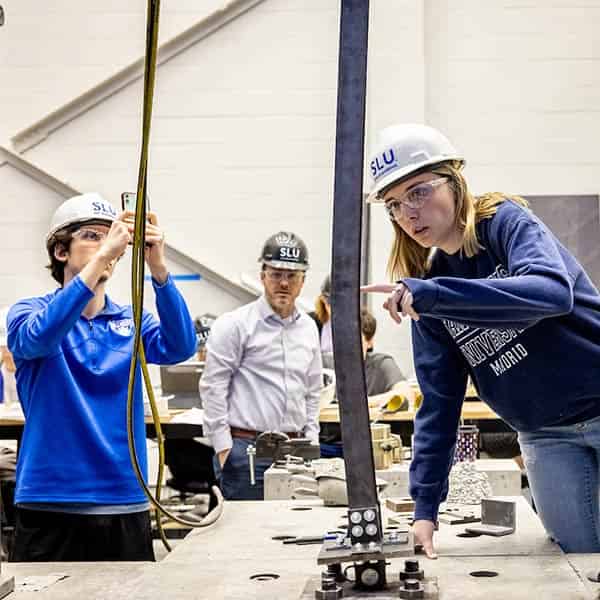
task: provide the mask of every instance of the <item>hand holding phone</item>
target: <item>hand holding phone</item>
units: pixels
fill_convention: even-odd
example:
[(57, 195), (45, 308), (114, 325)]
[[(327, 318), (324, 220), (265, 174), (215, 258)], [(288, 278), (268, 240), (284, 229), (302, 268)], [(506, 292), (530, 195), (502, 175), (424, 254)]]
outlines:
[[(121, 202), (122, 210), (125, 212), (135, 213), (136, 210), (137, 194), (132, 192), (125, 192), (121, 194)], [(146, 219), (148, 223), (152, 223), (149, 214), (150, 209), (149, 202), (149, 197), (150, 196), (146, 195), (146, 203), (147, 217)], [(133, 217), (127, 217), (124, 221), (133, 223), (134, 220)], [(146, 242), (145, 247), (152, 245)], [(130, 246), (132, 243), (130, 241)]]
[[(121, 203), (123, 211), (129, 211), (135, 213), (136, 209), (137, 194), (130, 192), (125, 192), (121, 194)], [(146, 199), (146, 210), (150, 211), (149, 197), (147, 194)]]

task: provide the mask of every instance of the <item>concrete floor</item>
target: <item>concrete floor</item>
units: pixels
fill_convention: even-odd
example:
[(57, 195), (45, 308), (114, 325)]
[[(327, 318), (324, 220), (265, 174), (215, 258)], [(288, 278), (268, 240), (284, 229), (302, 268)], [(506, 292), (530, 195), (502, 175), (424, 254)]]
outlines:
[[(183, 540), (177, 541), (175, 551), (158, 563), (8, 564), (3, 572), (21, 578), (27, 575), (42, 575), (55, 572), (64, 573), (70, 576), (41, 592), (31, 593), (19, 592), (14, 595), (19, 600), (62, 600), (80, 598), (87, 600), (154, 600), (165, 598), (172, 600), (224, 599), (229, 600), (294, 600), (303, 598), (304, 591), (321, 569), (315, 562), (320, 546), (285, 545), (272, 538), (282, 535), (315, 535), (338, 526), (346, 512), (344, 508), (324, 508), (317, 502), (229, 502), (221, 519), (210, 528), (194, 531)], [(518, 498), (517, 530), (514, 534), (501, 538), (486, 537), (458, 538), (465, 526), (442, 525), (436, 535), (436, 547), (439, 557), (435, 562), (420, 557), (427, 576), (439, 578), (441, 600), (530, 600), (534, 597), (562, 600), (587, 600), (598, 597), (599, 586), (585, 581), (581, 574), (586, 568), (595, 566), (597, 557), (565, 555), (549, 540), (537, 518), (523, 498)], [(403, 563), (403, 559), (393, 559), (387, 576), (395, 579)], [(475, 571), (494, 571), (497, 575), (491, 578), (474, 577)], [(266, 580), (251, 579), (256, 574), (272, 573), (278, 577)]]

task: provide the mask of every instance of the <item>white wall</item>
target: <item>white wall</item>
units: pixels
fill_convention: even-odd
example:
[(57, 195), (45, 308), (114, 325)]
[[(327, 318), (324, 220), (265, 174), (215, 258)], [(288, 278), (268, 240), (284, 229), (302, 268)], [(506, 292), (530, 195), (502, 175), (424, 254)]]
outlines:
[[(305, 239), (316, 262), (315, 290), (325, 272), (323, 256), (328, 254), (332, 143), (333, 139), (336, 74), (337, 16), (333, 2), (313, 2), (309, 11), (292, 1), (264, 3), (162, 66), (158, 73), (152, 137), (150, 188), (153, 208), (158, 211), (170, 237), (176, 238), (178, 247), (232, 280), (242, 272), (255, 272), (262, 241), (281, 228), (292, 229)], [(140, 81), (59, 130), (26, 155), (86, 189), (97, 189), (114, 199), (135, 184), (139, 138), (139, 109), (142, 101)]]
[(569, 2), (546, 0), (476, 2), (472, 0), (436, 0), (426, 2), (428, 27), (427, 50), (428, 57), (426, 118), (446, 132), (467, 157), (469, 178), (476, 192), (499, 190), (527, 194), (598, 193), (600, 154), (596, 149), (600, 133), (600, 47), (597, 42), (600, 23), (600, 2), (596, 0)]
[[(314, 298), (329, 267), (337, 74), (338, 2), (333, 0), (298, 3), (293, 0), (274, 0), (265, 2), (159, 68), (153, 123), (150, 188), (153, 208), (158, 211), (168, 233), (180, 249), (229, 278), (237, 280), (241, 272), (256, 273), (258, 266), (256, 262), (263, 240), (278, 229), (292, 229), (304, 239), (310, 248), (312, 268), (308, 275), (304, 296)], [(136, 178), (141, 82), (137, 82), (57, 131), (25, 155), (83, 189), (96, 189), (116, 201), (121, 191), (132, 188)], [(385, 1), (372, 14), (370, 89), (379, 90), (389, 72), (401, 72), (411, 77), (416, 94), (390, 98), (376, 94), (369, 99), (369, 126), (373, 129), (396, 118), (398, 111), (412, 120), (423, 119), (423, 74), (422, 11), (417, 3)], [(406, 351), (407, 337), (382, 326), (379, 336), (379, 348)], [(384, 264), (379, 251), (388, 244), (380, 242), (388, 227), (382, 228), (377, 214), (374, 265)], [(383, 277), (382, 267), (373, 272)]]
[[(337, 68), (338, 0), (267, 0), (161, 66), (158, 73), (151, 148), (150, 192), (171, 241), (183, 251), (227, 277), (256, 272), (256, 259), (263, 239), (280, 228), (294, 229), (309, 245), (313, 265), (304, 292), (313, 298), (329, 266)], [(517, 3), (510, 0), (373, 0), (372, 7), (368, 84), (367, 146), (379, 128), (397, 121), (428, 122), (444, 130), (467, 157), (467, 175), (475, 192), (495, 190), (523, 193), (597, 193), (600, 75), (596, 40), (600, 14), (600, 0), (523, 0)], [(56, 2), (41, 7), (35, 0), (6, 0), (7, 24), (0, 32), (7, 44), (0, 44), (2, 78), (0, 131), (12, 134), (140, 55), (143, 43), (143, 0), (136, 0), (134, 8), (114, 0), (90, 9), (88, 3)], [(141, 82), (137, 82), (54, 132), (26, 155), (80, 189), (96, 189), (116, 201), (121, 191), (134, 188), (138, 155)], [(395, 327), (378, 307), (383, 299), (372, 301), (379, 320), (378, 349), (395, 353), (405, 371), (411, 371), (408, 326)], [(163, 7), (162, 37), (189, 26), (219, 3), (174, 0)], [(391, 229), (380, 208), (372, 208), (372, 279), (384, 279)], [(227, 300), (203, 291), (201, 282), (189, 288), (195, 299), (226, 308)]]
[[(398, 122), (423, 122), (425, 101), (425, 72), (424, 15), (422, 2), (376, 2), (371, 2), (371, 27), (369, 44), (366, 161), (368, 161), (369, 149), (375, 142), (377, 132), (388, 125)], [(410, 337), (410, 323), (395, 324), (381, 306), (386, 296), (375, 295), (370, 298), (370, 307), (377, 319), (376, 350), (392, 353), (406, 377), (412, 375), (414, 370)], [(389, 282), (386, 270), (387, 260), (392, 241), (392, 229), (382, 205), (371, 205), (371, 280), (375, 282)], [(369, 171), (365, 167), (365, 178)], [(369, 182), (366, 178), (367, 190)]]
[(3, 164), (0, 168), (0, 184), (2, 207), (0, 211), (0, 243), (2, 259), (0, 263), (0, 306), (12, 304), (18, 299), (29, 296), (40, 295), (55, 288), (49, 273), (44, 267), (48, 263), (44, 240), (52, 213), (63, 200), (61, 196), (8, 164)]
[[(68, 0), (53, 0), (49, 2), (37, 0), (2, 0), (7, 21), (0, 31), (0, 139), (5, 138), (30, 125), (41, 117), (97, 84), (101, 80), (143, 55), (145, 42), (145, 22), (146, 0), (105, 0), (99, 2)], [(227, 0), (171, 0), (161, 3), (159, 41), (165, 40), (178, 33), (203, 16), (227, 4)]]

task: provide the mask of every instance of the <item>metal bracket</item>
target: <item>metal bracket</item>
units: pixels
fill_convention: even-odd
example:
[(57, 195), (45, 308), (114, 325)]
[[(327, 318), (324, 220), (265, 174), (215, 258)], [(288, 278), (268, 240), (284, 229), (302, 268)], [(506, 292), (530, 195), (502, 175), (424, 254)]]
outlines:
[(256, 440), (256, 459), (269, 459), (275, 462), (279, 460), (284, 460), (288, 455), (297, 457), (306, 460), (315, 460), (320, 458), (320, 447), (316, 444), (311, 443), (311, 440), (307, 438), (290, 438), (285, 433), (270, 431), (259, 435)]

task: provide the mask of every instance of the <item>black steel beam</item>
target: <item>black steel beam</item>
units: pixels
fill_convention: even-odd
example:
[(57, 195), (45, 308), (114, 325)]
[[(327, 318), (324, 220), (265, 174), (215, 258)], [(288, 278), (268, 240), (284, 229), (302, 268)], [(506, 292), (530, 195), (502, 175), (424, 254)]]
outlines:
[(360, 311), (359, 289), (361, 270), (361, 226), (363, 202), (363, 173), (369, 0), (342, 0), (339, 55), (337, 117), (335, 159), (332, 270), (332, 324), (337, 393), (340, 405), (340, 414), (349, 503), (350, 509), (376, 506), (377, 499), (361, 341), (359, 317)]

